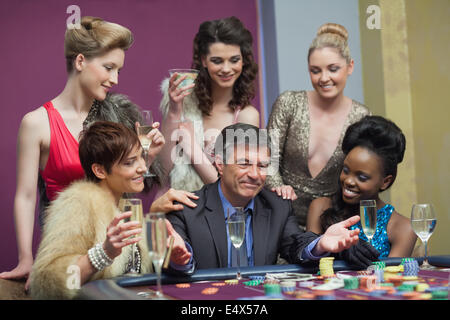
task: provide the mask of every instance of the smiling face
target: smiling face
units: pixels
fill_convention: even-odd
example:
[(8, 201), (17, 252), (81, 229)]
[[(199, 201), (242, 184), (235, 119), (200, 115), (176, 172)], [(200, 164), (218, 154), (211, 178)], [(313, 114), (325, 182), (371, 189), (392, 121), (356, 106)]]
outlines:
[[(124, 157), (120, 162), (118, 161), (114, 163), (108, 173), (104, 168), (100, 168), (100, 175), (96, 174), (101, 180), (99, 184), (108, 189), (115, 197), (117, 200), (121, 197), (123, 193), (138, 193), (142, 191), (144, 187), (144, 179), (143, 175), (146, 171), (145, 161), (143, 155), (143, 150), (140, 144), (134, 147), (129, 154)], [(97, 170), (93, 168), (94, 173)], [(96, 164), (92, 165), (96, 167)]]
[(118, 84), (118, 76), (124, 64), (125, 54), (124, 50), (117, 48), (107, 52), (103, 55), (89, 59), (84, 58), (81, 54), (75, 59), (75, 67), (79, 72), (80, 82), (80, 86), (87, 96), (100, 101), (103, 101), (111, 87)]
[(206, 56), (202, 58), (202, 64), (208, 71), (208, 73), (212, 81), (213, 87), (217, 86), (221, 88), (232, 88), (234, 84), (241, 74), (243, 67), (243, 59), (239, 45), (225, 44), (221, 42), (211, 43), (209, 47), (209, 52)]
[(392, 180), (392, 175), (384, 176), (384, 171), (382, 165), (382, 159), (375, 153), (363, 147), (358, 146), (354, 148), (349, 152), (344, 160), (344, 164), (340, 176), (340, 182), (342, 190), (342, 199), (348, 204), (358, 204), (360, 200), (371, 199), (379, 200), (379, 192), (384, 190), (388, 187)]
[(264, 146), (258, 148), (246, 146), (242, 144), (236, 146), (232, 155), (229, 155), (226, 165), (218, 158), (216, 158), (216, 163), (221, 179), (221, 187), (224, 194), (228, 201), (234, 206), (246, 206), (250, 200), (256, 196), (264, 186), (270, 161), (270, 153), (268, 148)]
[(353, 60), (348, 64), (346, 60), (339, 53), (337, 49), (325, 47), (321, 49), (315, 49), (311, 54), (309, 58), (309, 63), (308, 67), (312, 85), (315, 90), (321, 97), (326, 99), (335, 98), (343, 94), (347, 79), (348, 76), (352, 74), (353, 70)]

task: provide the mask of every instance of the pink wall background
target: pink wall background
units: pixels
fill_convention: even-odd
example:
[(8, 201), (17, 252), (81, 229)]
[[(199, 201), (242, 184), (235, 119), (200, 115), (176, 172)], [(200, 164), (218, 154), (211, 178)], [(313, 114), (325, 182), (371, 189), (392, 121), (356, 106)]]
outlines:
[[(1, 49), (0, 87), (2, 100), (0, 110), (0, 142), (1, 158), (0, 177), (2, 184), (0, 194), (0, 272), (14, 268), (17, 262), (17, 252), (13, 214), (13, 206), (16, 183), (16, 142), (19, 125), (24, 114), (35, 109), (61, 92), (66, 82), (65, 62), (63, 54), (63, 43), (66, 21), (69, 16), (66, 12), (68, 5), (79, 5), (82, 15), (98, 16), (107, 20), (127, 26), (134, 34), (135, 42), (126, 54), (125, 65), (120, 74), (119, 83), (113, 91), (126, 94), (133, 101), (142, 107), (153, 109), (156, 120), (160, 121), (161, 115), (158, 108), (160, 99), (159, 85), (162, 79), (168, 75), (167, 69), (190, 67), (192, 55), (192, 41), (200, 22), (236, 15), (252, 33), (255, 41), (254, 51), (257, 56), (257, 18), (256, 1), (252, 0), (77, 0), (71, 0), (23, 0), (17, 1), (7, 0), (0, 3), (0, 20), (2, 25), (0, 29)], [(36, 251), (40, 235), (36, 217), (34, 240), (34, 251)], [(259, 108), (258, 91), (253, 105)], [(149, 205), (153, 192), (146, 201), (145, 208)]]

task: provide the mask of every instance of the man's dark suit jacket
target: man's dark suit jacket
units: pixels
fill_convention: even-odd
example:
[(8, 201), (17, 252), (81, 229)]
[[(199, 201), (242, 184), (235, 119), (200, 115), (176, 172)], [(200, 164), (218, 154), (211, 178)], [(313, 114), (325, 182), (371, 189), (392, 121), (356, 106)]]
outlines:
[[(276, 264), (278, 253), (290, 263), (300, 263), (300, 254), (307, 245), (317, 237), (315, 233), (302, 231), (298, 226), (291, 207), (291, 201), (284, 200), (275, 193), (263, 188), (255, 197), (254, 210), (252, 218), (254, 262), (255, 265), (269, 265)], [(192, 246), (195, 266), (199, 269), (227, 267), (228, 258), (226, 225), (224, 212), (218, 190), (218, 182), (206, 185), (200, 190), (195, 192), (199, 197), (196, 209), (185, 206), (183, 210), (169, 213), (167, 217), (181, 237)]]

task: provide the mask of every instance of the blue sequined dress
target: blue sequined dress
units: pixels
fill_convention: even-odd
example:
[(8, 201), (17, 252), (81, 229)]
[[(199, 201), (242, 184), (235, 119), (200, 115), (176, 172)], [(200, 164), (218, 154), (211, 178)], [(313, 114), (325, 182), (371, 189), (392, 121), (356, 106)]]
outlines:
[[(372, 246), (380, 252), (379, 258), (383, 258), (388, 256), (390, 252), (391, 246), (388, 239), (387, 230), (387, 225), (394, 210), (393, 206), (387, 203), (384, 207), (380, 208), (377, 212), (377, 224), (375, 232), (371, 242)], [(360, 221), (349, 228), (353, 231), (356, 227), (360, 229), (359, 238), (365, 241), (369, 241), (367, 237), (364, 233)]]

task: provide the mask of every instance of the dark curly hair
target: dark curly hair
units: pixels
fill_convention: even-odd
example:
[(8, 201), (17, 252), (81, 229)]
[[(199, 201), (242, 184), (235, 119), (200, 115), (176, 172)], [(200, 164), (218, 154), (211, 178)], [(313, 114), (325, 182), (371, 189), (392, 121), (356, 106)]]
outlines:
[[(359, 121), (349, 126), (345, 134), (342, 144), (343, 153), (346, 155), (357, 146), (365, 148), (378, 155), (382, 162), (384, 176), (392, 175), (393, 178), (390, 184), (384, 189), (379, 191), (381, 192), (388, 189), (394, 183), (397, 173), (397, 165), (402, 162), (404, 155), (406, 144), (406, 139), (400, 128), (393, 122), (380, 116), (366, 116)], [(338, 191), (332, 199), (333, 207), (325, 210), (320, 219), (322, 230), (326, 230), (331, 225), (335, 223), (346, 219), (350, 217), (351, 213), (346, 213), (344, 209), (346, 204), (342, 199), (342, 191), (339, 182), (339, 187)]]
[(193, 57), (192, 68), (199, 70), (194, 91), (199, 101), (199, 107), (203, 115), (210, 115), (213, 103), (211, 95), (211, 80), (207, 70), (202, 63), (202, 57), (205, 57), (209, 52), (209, 48), (212, 43), (222, 42), (226, 44), (239, 45), (243, 59), (243, 69), (241, 75), (236, 81), (233, 87), (233, 97), (228, 105), (233, 109), (239, 106), (245, 107), (250, 104), (251, 99), (255, 97), (255, 88), (254, 83), (258, 70), (258, 66), (254, 60), (252, 47), (253, 39), (249, 30), (247, 30), (239, 19), (235, 17), (231, 17), (222, 19), (202, 22), (193, 42)]

